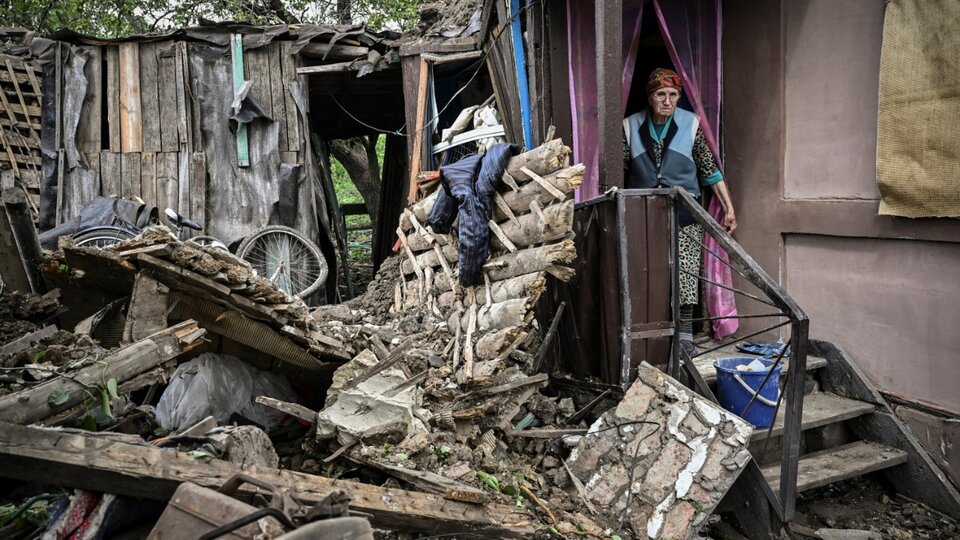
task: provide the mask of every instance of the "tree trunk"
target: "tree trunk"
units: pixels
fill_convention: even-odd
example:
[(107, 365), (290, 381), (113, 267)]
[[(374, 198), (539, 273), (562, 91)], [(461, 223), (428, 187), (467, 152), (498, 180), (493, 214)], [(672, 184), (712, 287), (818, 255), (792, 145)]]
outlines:
[(379, 210), (381, 187), (380, 169), (376, 148), (378, 136), (374, 135), (367, 138), (360, 137), (351, 139), (337, 140), (331, 142), (330, 147), (331, 153), (343, 166), (365, 201), (372, 223), (375, 229), (379, 214)]

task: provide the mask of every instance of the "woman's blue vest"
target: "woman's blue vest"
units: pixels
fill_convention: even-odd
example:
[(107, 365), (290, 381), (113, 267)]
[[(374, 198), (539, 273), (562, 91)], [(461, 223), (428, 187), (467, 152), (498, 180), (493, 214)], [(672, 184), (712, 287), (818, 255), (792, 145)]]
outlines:
[(623, 123), (626, 139), (629, 143), (631, 162), (628, 176), (625, 180), (625, 187), (630, 189), (643, 188), (671, 187), (676, 186), (684, 188), (695, 197), (700, 198), (700, 190), (696, 165), (692, 155), (694, 142), (699, 126), (699, 121), (696, 115), (688, 111), (676, 108), (672, 121), (678, 129), (663, 152), (660, 170), (656, 169), (653, 156), (649, 154), (641, 139), (640, 129), (650, 129), (644, 125), (647, 114), (646, 110), (634, 114), (624, 119)]

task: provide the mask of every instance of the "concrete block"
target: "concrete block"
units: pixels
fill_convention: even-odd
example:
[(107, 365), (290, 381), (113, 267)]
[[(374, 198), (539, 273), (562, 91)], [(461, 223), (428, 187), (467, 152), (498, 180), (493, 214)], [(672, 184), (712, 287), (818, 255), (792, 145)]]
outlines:
[(701, 397), (650, 365), (643, 362), (639, 367), (637, 380), (628, 390), (620, 404), (597, 420), (567, 460), (571, 470), (586, 486), (586, 497), (610, 517), (618, 519), (628, 507), (630, 528), (634, 538), (697, 538), (697, 532), (749, 461), (748, 442), (753, 428), (740, 419)]

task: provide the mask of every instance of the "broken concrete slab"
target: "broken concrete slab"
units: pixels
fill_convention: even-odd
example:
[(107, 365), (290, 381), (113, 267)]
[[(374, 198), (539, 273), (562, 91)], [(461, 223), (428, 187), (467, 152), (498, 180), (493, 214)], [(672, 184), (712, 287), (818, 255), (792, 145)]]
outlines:
[(378, 442), (398, 443), (410, 434), (427, 431), (426, 423), (431, 414), (422, 408), (422, 390), (416, 386), (411, 386), (395, 391), (408, 380), (400, 369), (387, 368), (349, 389), (341, 389), (333, 402), (317, 415), (317, 440), (326, 440), (336, 437), (341, 446), (349, 445), (361, 439), (370, 444)]
[(627, 514), (629, 526), (635, 538), (696, 538), (698, 530), (751, 459), (748, 448), (752, 427), (742, 420), (701, 397), (649, 364), (643, 363), (638, 370), (638, 377), (617, 407), (607, 412), (590, 428), (568, 460), (571, 472), (584, 484), (584, 496), (611, 517)]

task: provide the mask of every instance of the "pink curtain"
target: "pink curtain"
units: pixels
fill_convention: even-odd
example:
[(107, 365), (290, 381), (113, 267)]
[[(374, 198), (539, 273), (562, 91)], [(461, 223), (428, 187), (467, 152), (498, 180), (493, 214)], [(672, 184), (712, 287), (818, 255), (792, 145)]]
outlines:
[[(568, 29), (568, 42), (570, 94), (572, 116), (574, 161), (585, 164), (585, 173), (583, 181), (575, 196), (577, 201), (590, 199), (599, 195), (598, 148), (598, 100), (596, 62), (595, 3), (589, 0), (567, 1)], [(623, 64), (621, 87), (622, 107), (626, 106), (634, 71), (641, 26), (643, 1), (631, 0), (624, 3), (622, 32)]]
[[(721, 0), (690, 0), (674, 1), (652, 0), (661, 31), (673, 62), (684, 83), (684, 90), (700, 118), (705, 137), (722, 170), (722, 157), (719, 144), (720, 108), (722, 94), (721, 43)], [(724, 263), (729, 261), (727, 254), (709, 235), (705, 235), (704, 271), (707, 279), (732, 287), (731, 269)], [(706, 282), (706, 306), (711, 317), (731, 317), (737, 315), (734, 294), (730, 291)], [(718, 340), (735, 333), (739, 326), (738, 318), (712, 320), (713, 333)], [(707, 211), (718, 221), (722, 221), (723, 210), (717, 197), (713, 197)]]

